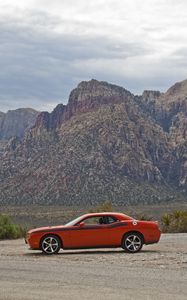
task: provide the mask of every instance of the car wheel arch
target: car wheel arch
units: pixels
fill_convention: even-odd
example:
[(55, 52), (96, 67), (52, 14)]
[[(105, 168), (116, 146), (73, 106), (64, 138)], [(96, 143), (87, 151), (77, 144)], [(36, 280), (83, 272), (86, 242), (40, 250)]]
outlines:
[(130, 234), (137, 234), (141, 236), (143, 243), (144, 245), (145, 243), (145, 239), (143, 234), (139, 231), (134, 230), (130, 230), (130, 231), (124, 233), (121, 240), (121, 246), (123, 243), (123, 241), (126, 236)]
[(40, 248), (41, 250), (41, 245), (44, 238), (51, 235), (52, 236), (57, 237), (60, 241), (61, 245), (61, 249), (63, 249), (63, 242), (61, 237), (57, 234), (49, 233), (47, 233), (43, 235), (40, 239)]

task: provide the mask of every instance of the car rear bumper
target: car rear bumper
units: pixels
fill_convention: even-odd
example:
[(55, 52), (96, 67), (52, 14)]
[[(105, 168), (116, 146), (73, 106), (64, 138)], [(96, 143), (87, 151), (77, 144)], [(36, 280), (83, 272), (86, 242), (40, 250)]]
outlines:
[(159, 240), (155, 240), (157, 241), (149, 241), (144, 244), (147, 245), (154, 244), (159, 242)]
[(146, 245), (151, 244), (158, 243), (160, 239), (161, 235), (161, 233), (160, 229), (158, 229), (153, 231), (152, 231), (147, 235), (146, 236), (144, 240), (144, 241)]

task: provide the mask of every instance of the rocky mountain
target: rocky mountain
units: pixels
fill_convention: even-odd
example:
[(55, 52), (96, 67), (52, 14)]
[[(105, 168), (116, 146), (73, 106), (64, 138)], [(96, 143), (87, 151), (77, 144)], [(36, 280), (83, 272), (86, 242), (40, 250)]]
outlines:
[(175, 85), (164, 94), (157, 91), (145, 91), (142, 96), (135, 96), (124, 88), (104, 82), (100, 82), (95, 79), (88, 82), (81, 82), (70, 94), (68, 105), (59, 104), (52, 113), (44, 112), (39, 114), (33, 127), (27, 131), (21, 140), (14, 139), (10, 141), (0, 160), (0, 203), (23, 204), (31, 204), (35, 203), (46, 204), (95, 204), (104, 200), (110, 200), (114, 203), (120, 204), (137, 203), (152, 203), (164, 201), (186, 200), (187, 184), (187, 138), (186, 133), (187, 123), (186, 118), (187, 108), (186, 104), (187, 90), (187, 81)]
[(9, 142), (10, 139), (15, 138), (22, 138), (27, 130), (33, 126), (39, 113), (35, 110), (30, 108), (23, 108), (21, 109), (11, 110), (6, 113), (0, 112), (0, 155), (1, 155)]
[(173, 170), (173, 175), (170, 177), (173, 178), (175, 184), (177, 181), (177, 186), (181, 187), (186, 193), (187, 187), (187, 80), (184, 80), (173, 85), (166, 93), (152, 92), (145, 92), (141, 100), (144, 106), (152, 117), (163, 129), (166, 132), (172, 148), (173, 154), (175, 158), (175, 166)]
[(0, 111), (0, 123), (4, 115), (4, 113)]
[(23, 137), (24, 134), (27, 129), (34, 125), (36, 118), (39, 113), (35, 110), (30, 108), (20, 108), (22, 109), (11, 110), (6, 113), (4, 113), (0, 112), (0, 140), (7, 140), (13, 137)]

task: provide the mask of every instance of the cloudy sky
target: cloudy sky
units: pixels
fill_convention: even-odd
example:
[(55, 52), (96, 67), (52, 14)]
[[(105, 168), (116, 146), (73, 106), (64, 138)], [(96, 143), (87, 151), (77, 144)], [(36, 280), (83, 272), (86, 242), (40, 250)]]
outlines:
[(93, 78), (121, 85), (136, 94), (141, 94), (144, 89), (158, 89), (163, 91), (176, 82), (187, 78), (187, 0), (96, 0), (92, 1), (84, 0), (0, 0), (0, 111), (22, 107), (31, 107), (41, 110), (51, 110), (56, 104), (61, 102), (66, 103), (70, 92), (80, 81)]

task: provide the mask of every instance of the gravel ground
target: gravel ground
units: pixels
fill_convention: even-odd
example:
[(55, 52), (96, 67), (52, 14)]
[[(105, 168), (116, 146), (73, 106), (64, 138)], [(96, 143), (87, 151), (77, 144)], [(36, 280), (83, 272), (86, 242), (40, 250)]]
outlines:
[(158, 244), (144, 246), (143, 250), (136, 254), (126, 254), (120, 249), (111, 249), (80, 251), (61, 251), (58, 255), (50, 256), (46, 256), (37, 251), (29, 251), (23, 240), (7, 241), (0, 241), (0, 300), (44, 300), (65, 299), (69, 300), (74, 299), (90, 300), (95, 299), (99, 300), (122, 299), (142, 299), (146, 300), (151, 299), (187, 299), (187, 234), (164, 234)]

